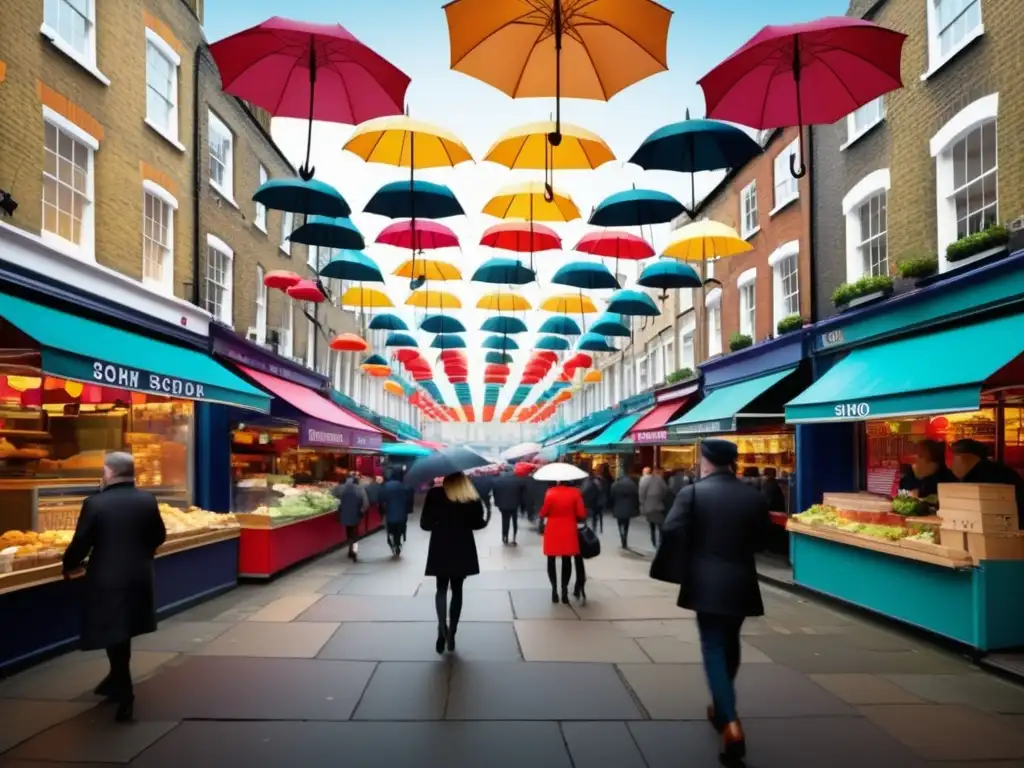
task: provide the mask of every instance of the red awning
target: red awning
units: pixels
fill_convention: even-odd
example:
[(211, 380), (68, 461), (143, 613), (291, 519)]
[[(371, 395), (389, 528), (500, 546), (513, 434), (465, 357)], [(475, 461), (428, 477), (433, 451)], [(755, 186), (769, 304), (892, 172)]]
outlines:
[(336, 425), (365, 432), (381, 434), (380, 430), (340, 407), (313, 390), (295, 383), (239, 365), (239, 369), (261, 386), (307, 416)]
[(686, 405), (686, 400), (677, 400), (670, 402), (664, 403), (657, 405), (642, 417), (631, 429), (631, 433), (651, 431), (663, 428), (675, 412)]

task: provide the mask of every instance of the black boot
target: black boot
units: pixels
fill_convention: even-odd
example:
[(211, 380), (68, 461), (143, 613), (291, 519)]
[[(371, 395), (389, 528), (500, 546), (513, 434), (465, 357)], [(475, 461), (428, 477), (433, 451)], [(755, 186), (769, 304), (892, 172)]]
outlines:
[(556, 605), (559, 601), (559, 597), (557, 589), (554, 587), (552, 587), (552, 603)]
[(447, 650), (450, 652), (454, 652), (456, 648), (455, 639), (456, 629), (455, 625), (448, 628), (447, 635)]
[(569, 604), (568, 588), (567, 585), (562, 587), (561, 602), (564, 604)]
[(444, 627), (439, 627), (437, 639), (435, 645), (435, 649), (438, 654), (443, 654), (447, 640), (447, 629)]
[(134, 721), (134, 696), (130, 696), (119, 701), (115, 714), (115, 721), (121, 723), (128, 723)]
[(96, 687), (93, 691), (95, 695), (101, 696), (108, 699), (115, 697), (116, 693), (115, 688), (110, 677), (109, 673)]

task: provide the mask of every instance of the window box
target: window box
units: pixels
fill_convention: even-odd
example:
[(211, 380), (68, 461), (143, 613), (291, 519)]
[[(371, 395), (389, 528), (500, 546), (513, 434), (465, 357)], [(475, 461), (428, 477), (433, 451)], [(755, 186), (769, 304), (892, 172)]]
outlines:
[(803, 328), (805, 324), (804, 318), (798, 314), (791, 314), (781, 319), (777, 324), (777, 333), (781, 335)]
[(976, 261), (1006, 250), (1010, 238), (1010, 234), (1007, 228), (1000, 225), (993, 225), (982, 231), (964, 237), (950, 244), (946, 250), (946, 260), (951, 263), (958, 263), (970, 259)]
[(832, 294), (832, 301), (835, 307), (841, 311), (847, 309), (866, 304), (891, 295), (894, 289), (894, 282), (892, 278), (886, 275), (867, 275), (854, 282), (841, 284)]
[(694, 378), (694, 373), (692, 369), (687, 367), (675, 371), (669, 374), (666, 378), (666, 384), (674, 384)]
[(925, 252), (920, 253), (912, 254), (897, 263), (897, 269), (901, 278), (905, 280), (912, 280), (916, 282), (929, 278), (938, 272), (938, 258)]
[(753, 345), (753, 339), (750, 335), (736, 332), (730, 338), (729, 345), (730, 351), (735, 352), (749, 347)]

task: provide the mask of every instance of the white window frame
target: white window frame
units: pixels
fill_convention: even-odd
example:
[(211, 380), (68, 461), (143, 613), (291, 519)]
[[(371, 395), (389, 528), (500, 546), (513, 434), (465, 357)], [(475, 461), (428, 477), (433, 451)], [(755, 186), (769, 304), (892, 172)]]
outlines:
[[(105, 86), (109, 86), (111, 81), (98, 69), (96, 38), (96, 0), (88, 0), (86, 21), (87, 25), (86, 50), (80, 51), (74, 47), (72, 42), (64, 38), (58, 30), (60, 9), (67, 5), (61, 0), (44, 0), (44, 20), (40, 28), (40, 34), (44, 37), (57, 49)], [(67, 7), (67, 12), (76, 12)], [(58, 14), (58, 18), (54, 18), (54, 13)]]
[(257, 284), (256, 289), (256, 321), (255, 325), (256, 337), (256, 342), (263, 345), (266, 341), (268, 321), (268, 308), (269, 292), (267, 287), (264, 283), (265, 271), (261, 265), (257, 265), (256, 270)]
[[(225, 271), (225, 297), (221, 307), (220, 315), (215, 318), (228, 326), (233, 326), (233, 273), (234, 251), (227, 243), (209, 232), (207, 238), (208, 249), (213, 249), (227, 258), (227, 267)], [(204, 283), (208, 282), (209, 265), (203, 277)]]
[(861, 244), (860, 207), (874, 196), (885, 191), (887, 196), (891, 186), (891, 176), (889, 168), (882, 168), (868, 174), (853, 186), (842, 200), (842, 210), (846, 223), (846, 282), (854, 282), (866, 274), (860, 248)]
[[(795, 157), (799, 167), (799, 139), (794, 139), (775, 156), (773, 163), (773, 186), (774, 206), (768, 216), (773, 216), (792, 203), (798, 200), (800, 196), (799, 187), (799, 179), (793, 177), (790, 166), (790, 157)], [(780, 198), (780, 187), (782, 187), (782, 194)]]
[[(144, 179), (143, 184), (143, 248), (145, 248), (145, 197), (150, 196), (168, 207), (168, 241), (166, 245), (166, 257), (167, 261), (163, 266), (161, 281), (156, 281), (145, 277), (145, 269), (143, 265), (143, 283), (166, 295), (173, 296), (174, 292), (174, 264), (175, 250), (174, 227), (178, 203), (177, 199), (164, 188), (152, 180)], [(145, 257), (143, 252), (143, 261)]]
[[(749, 239), (760, 231), (760, 224), (757, 194), (757, 182), (755, 178), (742, 188), (740, 195), (740, 234), (743, 239)], [(756, 220), (752, 227), (748, 228), (748, 219), (751, 213)], [(748, 208), (748, 201), (752, 205)]]
[(985, 31), (982, 13), (982, 0), (976, 0), (978, 12), (978, 24), (971, 30), (946, 54), (941, 54), (940, 41), (940, 33), (937, 9), (938, 0), (925, 0), (927, 12), (927, 30), (928, 70), (920, 76), (921, 81), (926, 81), (955, 58), (975, 40), (983, 35)]
[[(769, 256), (768, 263), (773, 272), (773, 318), (772, 335), (776, 334), (779, 321), (791, 314), (801, 314), (800, 301), (800, 276), (799, 255), (800, 245), (798, 240), (792, 240), (778, 246), (773, 253)], [(795, 312), (789, 312), (785, 306), (787, 297), (784, 290), (784, 278), (791, 264), (796, 278), (797, 287), (796, 296), (797, 308)]]
[[(847, 131), (847, 139), (840, 147), (840, 151), (843, 151), (869, 133), (886, 119), (886, 101), (883, 95), (863, 105), (846, 117)], [(856, 116), (867, 112), (869, 109), (874, 112), (873, 119), (858, 130), (856, 124)]]
[[(146, 89), (147, 95), (145, 124), (182, 153), (187, 149), (179, 140), (179, 105), (180, 71), (181, 59), (175, 50), (158, 34), (147, 27), (145, 31), (147, 64), (146, 75)], [(153, 87), (149, 82), (149, 58), (151, 54), (157, 55), (165, 60), (172, 67), (171, 102), (168, 120), (170, 124), (165, 127), (156, 122), (149, 114), (148, 101), (149, 92)]]
[(746, 270), (738, 276), (736, 283), (738, 293), (739, 321), (738, 325), (739, 333), (750, 336), (756, 342), (756, 321), (757, 289), (756, 285), (757, 273), (756, 266)]
[(286, 298), (284, 317), (285, 322), (279, 330), (279, 354), (288, 358), (292, 358), (294, 350), (294, 306), (292, 301)]
[[(945, 257), (946, 248), (957, 239), (956, 208), (952, 194), (954, 190), (952, 148), (962, 139), (974, 130), (989, 122), (996, 122), (996, 164), (993, 170), (998, 175), (998, 119), (999, 93), (994, 93), (979, 99), (965, 107), (939, 130), (931, 139), (929, 144), (930, 152), (936, 163), (937, 239), (940, 272), (947, 271), (951, 266)], [(981, 253), (975, 259), (985, 257)], [(998, 222), (998, 200), (996, 217)]]
[[(285, 254), (291, 257), (291, 242), (289, 238), (294, 231), (294, 213), (287, 211), (283, 211), (281, 218), (281, 232), (279, 245), (279, 249)], [(315, 249), (308, 249), (311, 251)]]
[(694, 314), (691, 313), (682, 319), (678, 333), (679, 337), (679, 370), (688, 368), (692, 370), (696, 370), (696, 323)]
[[(255, 210), (254, 225), (265, 234), (267, 233), (267, 227), (268, 209), (261, 203), (257, 202), (255, 205)], [(258, 168), (259, 178), (259, 189), (269, 180), (269, 174), (267, 168), (261, 163)]]
[(236, 146), (236, 138), (234, 133), (224, 121), (212, 110), (208, 110), (207, 137), (207, 145), (206, 149), (208, 160), (218, 159), (213, 157), (212, 146), (212, 139), (215, 131), (225, 134), (230, 138), (230, 146), (224, 164), (224, 184), (217, 182), (207, 168), (210, 186), (233, 207), (238, 208), (233, 192), (234, 168), (234, 157)]
[(659, 383), (664, 382), (668, 377), (672, 373), (676, 370), (675, 365), (675, 340), (669, 330), (664, 339), (662, 347), (663, 353), (663, 374)]
[(707, 294), (705, 298), (707, 343), (709, 358), (721, 354), (723, 349), (722, 340), (721, 306), (722, 292), (721, 288), (715, 288)]
[(315, 371), (316, 367), (315, 350), (315, 344), (316, 328), (313, 322), (309, 318), (313, 313), (311, 303), (306, 309), (306, 322), (307, 326), (305, 364), (307, 368)]
[[(81, 243), (75, 243), (57, 234), (41, 228), (40, 239), (47, 245), (67, 255), (84, 261), (95, 262), (95, 155), (101, 146), (99, 140), (45, 104), (42, 108), (43, 120), (78, 143), (86, 147), (88, 151), (88, 167), (86, 185), (86, 203), (81, 224)], [(45, 129), (43, 140), (45, 153)], [(43, 204), (41, 195), (40, 205), (42, 209)], [(43, 175), (46, 175), (44, 166)]]

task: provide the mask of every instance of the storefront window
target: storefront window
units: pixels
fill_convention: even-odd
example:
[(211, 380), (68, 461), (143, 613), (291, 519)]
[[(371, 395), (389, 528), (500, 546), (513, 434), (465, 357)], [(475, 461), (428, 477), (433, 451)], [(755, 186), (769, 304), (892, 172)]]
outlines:
[(1024, 408), (1016, 407), (1005, 407), (1004, 412), (1004, 443), (1002, 459), (1005, 464), (1024, 476)]

